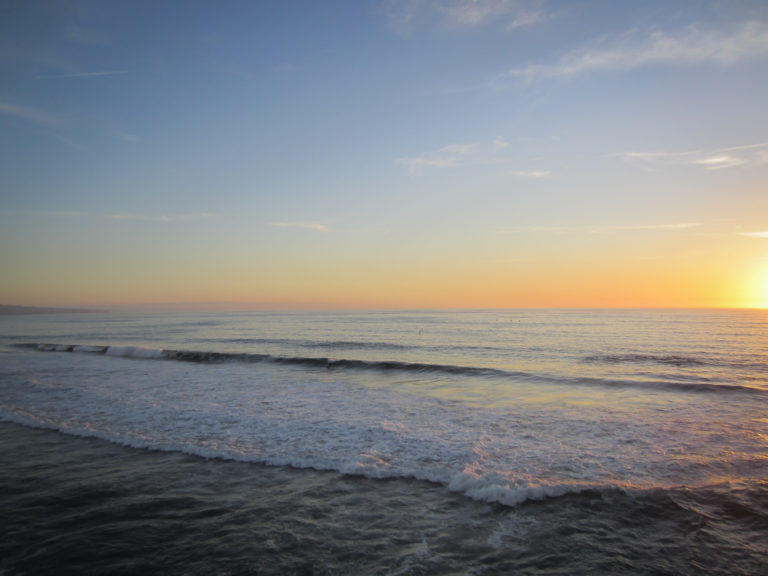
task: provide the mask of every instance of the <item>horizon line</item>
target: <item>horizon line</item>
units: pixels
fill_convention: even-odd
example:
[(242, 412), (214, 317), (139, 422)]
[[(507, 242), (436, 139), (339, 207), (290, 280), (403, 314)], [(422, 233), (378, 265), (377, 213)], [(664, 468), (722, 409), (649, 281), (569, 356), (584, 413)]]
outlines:
[(193, 302), (165, 302), (106, 304), (47, 304), (43, 305), (17, 304), (0, 304), (0, 309), (14, 309), (40, 310), (107, 313), (132, 311), (185, 312), (203, 311), (214, 312), (260, 311), (269, 312), (323, 312), (432, 311), (436, 312), (465, 311), (520, 310), (710, 310), (768, 310), (768, 306), (693, 306), (659, 305), (646, 306), (640, 305), (615, 306), (581, 305), (475, 306), (446, 306), (442, 307), (373, 305), (367, 306), (334, 306), (321, 303), (286, 304), (272, 303), (222, 301), (195, 301)]

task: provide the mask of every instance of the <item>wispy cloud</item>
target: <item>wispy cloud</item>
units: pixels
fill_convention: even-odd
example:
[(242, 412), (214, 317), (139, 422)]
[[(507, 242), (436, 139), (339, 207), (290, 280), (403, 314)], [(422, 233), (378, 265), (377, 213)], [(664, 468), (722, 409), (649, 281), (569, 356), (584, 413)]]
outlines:
[(202, 212), (198, 213), (178, 214), (153, 214), (131, 213), (120, 213), (104, 214), (103, 216), (107, 217), (113, 220), (128, 220), (158, 222), (170, 222), (189, 221), (206, 219), (216, 216), (211, 213)]
[(625, 161), (641, 165), (647, 168), (654, 168), (664, 166), (692, 166), (702, 168), (706, 170), (718, 170), (749, 165), (762, 165), (768, 163), (768, 143), (757, 143), (755, 144), (744, 145), (708, 150), (699, 150), (679, 152), (665, 152), (661, 151), (649, 152), (628, 152), (621, 154)]
[(526, 67), (510, 69), (498, 75), (492, 80), (492, 84), (497, 86), (512, 80), (532, 80), (562, 77), (570, 77), (597, 71), (628, 70), (644, 66), (658, 64), (674, 65), (709, 62), (726, 65), (749, 58), (768, 56), (768, 23), (760, 21), (749, 21), (727, 30), (713, 30), (690, 26), (675, 35), (658, 31), (642, 33), (636, 30), (629, 31), (620, 37), (609, 41), (603, 41), (602, 46), (586, 48), (565, 54), (557, 62), (546, 64), (532, 64)]
[(44, 110), (27, 106), (15, 105), (0, 101), (0, 114), (6, 115), (24, 120), (45, 128), (59, 128), (65, 124), (64, 120)]
[(535, 2), (520, 0), (437, 0), (432, 3), (433, 9), (453, 25), (465, 27), (479, 25), (489, 21), (495, 21), (502, 19), (509, 29), (537, 24), (545, 18), (544, 13), (538, 8), (539, 2)]
[(446, 167), (455, 166), (458, 162), (457, 158), (447, 157), (412, 157), (410, 158), (399, 158), (395, 160), (396, 164), (407, 166), (410, 173), (415, 173), (420, 167)]
[(670, 230), (680, 230), (694, 228), (702, 225), (699, 223), (686, 222), (684, 223), (672, 223), (660, 224), (638, 225), (607, 225), (594, 227), (590, 231), (595, 234), (629, 231), (647, 231)]
[(43, 75), (37, 76), (37, 79), (56, 79), (79, 78), (85, 78), (109, 76), (122, 75), (127, 74), (128, 70), (114, 70), (112, 71), (103, 71), (83, 72), (66, 74), (52, 75)]
[(2, 209), (0, 211), (0, 215), (9, 216), (31, 216), (57, 218), (73, 218), (87, 216), (91, 216), (94, 214), (77, 211), (48, 211), (34, 210)]
[(326, 225), (317, 223), (301, 222), (270, 222), (269, 226), (281, 228), (294, 228), (314, 230), (320, 232), (324, 232), (328, 230), (328, 228)]
[(69, 210), (54, 210), (50, 211), (36, 210), (0, 210), (0, 214), (8, 216), (26, 216), (65, 219), (86, 218), (92, 218), (122, 221), (172, 222), (200, 220), (215, 217), (215, 214), (205, 212), (182, 214), (158, 214), (136, 213), (122, 213), (96, 212)]
[(444, 25), (457, 28), (476, 27), (490, 22), (497, 23), (502, 22), (509, 30), (535, 25), (551, 17), (541, 9), (542, 0), (388, 0), (383, 3), (384, 11), (387, 15), (391, 27), (398, 32), (408, 32), (417, 21), (436, 21)]
[(509, 142), (502, 136), (498, 136), (494, 139), (493, 143), (494, 147), (496, 150), (500, 150), (505, 148), (509, 146)]
[(756, 232), (750, 232), (740, 233), (741, 237), (742, 236), (757, 238), (761, 238), (768, 239), (768, 231), (758, 231)]
[(434, 167), (441, 168), (454, 166), (458, 165), (462, 158), (470, 153), (476, 148), (476, 144), (452, 144), (442, 148), (436, 152), (430, 153), (415, 157), (406, 157), (394, 159), (396, 164), (407, 166), (410, 173), (415, 173), (419, 168), (426, 167)]
[(119, 140), (126, 142), (135, 143), (133, 142), (138, 142), (142, 139), (137, 135), (120, 131), (115, 131), (114, 136)]
[(79, 142), (60, 133), (52, 133), (53, 138), (60, 142), (64, 145), (70, 148), (91, 154), (94, 153), (94, 150), (84, 145)]
[[(403, 157), (395, 159), (395, 164), (408, 167), (409, 172), (413, 174), (424, 168), (445, 168), (465, 166), (492, 165), (508, 165), (517, 163), (521, 161), (506, 150), (510, 143), (502, 136), (497, 136), (494, 140), (467, 144), (452, 144), (435, 151), (411, 157)], [(514, 176), (525, 178), (544, 178), (550, 176), (552, 172), (539, 170), (516, 170), (509, 173)]]
[(645, 231), (669, 231), (682, 230), (699, 227), (702, 223), (684, 222), (682, 223), (646, 224), (634, 225), (608, 225), (586, 226), (527, 226), (521, 227), (511, 230), (504, 230), (498, 233), (505, 234), (524, 232), (524, 231), (559, 235), (577, 233), (600, 234), (608, 234), (620, 232)]
[(531, 179), (540, 179), (547, 178), (551, 176), (551, 172), (547, 171), (534, 171), (519, 170), (510, 172), (512, 175), (517, 177)]
[(717, 155), (693, 160), (691, 164), (701, 166), (708, 170), (715, 170), (743, 165), (748, 163), (746, 159), (731, 155)]

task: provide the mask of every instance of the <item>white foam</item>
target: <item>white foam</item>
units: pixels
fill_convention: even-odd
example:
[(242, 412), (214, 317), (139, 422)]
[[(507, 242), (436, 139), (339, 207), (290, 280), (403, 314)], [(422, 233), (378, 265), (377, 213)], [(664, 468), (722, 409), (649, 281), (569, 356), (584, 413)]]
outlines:
[[(636, 409), (606, 402), (599, 405), (559, 405), (520, 400), (519, 405), (488, 408), (399, 391), (385, 380), (378, 384), (367, 374), (366, 386), (358, 384), (355, 373), (304, 370), (269, 364), (228, 363), (215, 365), (180, 362), (116, 362), (99, 354), (37, 354), (31, 363), (27, 352), (19, 351), (7, 355), (0, 367), (0, 417), (25, 424), (56, 429), (72, 434), (96, 437), (133, 447), (184, 452), (201, 456), (337, 471), (376, 478), (409, 477), (436, 482), (478, 500), (514, 505), (529, 500), (594, 489), (709, 483), (713, 472), (738, 477), (735, 464), (722, 461), (727, 449), (752, 467), (752, 474), (768, 473), (768, 463), (760, 464), (761, 455), (747, 429), (724, 435), (733, 421), (744, 427), (761, 415), (760, 406), (728, 406), (707, 395), (681, 398), (679, 411), (668, 400), (667, 411), (650, 410), (638, 415)], [(162, 349), (120, 345), (106, 350), (109, 357), (162, 358)], [(77, 347), (78, 351), (99, 351), (92, 347)]]
[(72, 351), (80, 353), (97, 353), (105, 351), (105, 347), (90, 346), (84, 345), (78, 345), (73, 347)]
[(110, 356), (134, 358), (163, 358), (163, 350), (161, 349), (136, 346), (112, 346), (106, 349), (106, 355)]

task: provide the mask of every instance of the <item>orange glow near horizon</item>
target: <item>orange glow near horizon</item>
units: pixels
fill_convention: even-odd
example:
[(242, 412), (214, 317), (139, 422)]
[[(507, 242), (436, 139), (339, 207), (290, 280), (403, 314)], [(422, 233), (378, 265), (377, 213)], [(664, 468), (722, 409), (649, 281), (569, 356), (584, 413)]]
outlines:
[(304, 262), (282, 267), (272, 266), (244, 272), (240, 263), (218, 262), (215, 275), (202, 265), (177, 267), (163, 274), (143, 274), (137, 269), (128, 283), (121, 276), (70, 275), (49, 292), (40, 288), (52, 284), (19, 285), (17, 298), (6, 292), (3, 303), (21, 305), (99, 307), (156, 305), (160, 304), (217, 309), (247, 308), (288, 309), (558, 308), (768, 308), (768, 271), (763, 269), (744, 275), (735, 264), (684, 266), (677, 260), (621, 263), (617, 260), (605, 262), (573, 259), (554, 263), (536, 261), (498, 265), (494, 262), (434, 262), (428, 267), (419, 262), (360, 262), (351, 266), (349, 262)]

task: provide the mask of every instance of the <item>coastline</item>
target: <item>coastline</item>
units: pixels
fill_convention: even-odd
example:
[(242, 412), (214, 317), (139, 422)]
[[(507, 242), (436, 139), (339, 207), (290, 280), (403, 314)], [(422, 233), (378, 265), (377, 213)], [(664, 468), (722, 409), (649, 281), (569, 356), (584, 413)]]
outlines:
[(0, 316), (36, 315), (47, 314), (79, 314), (106, 313), (108, 310), (98, 309), (68, 308), (27, 306), (7, 305), (0, 304)]

